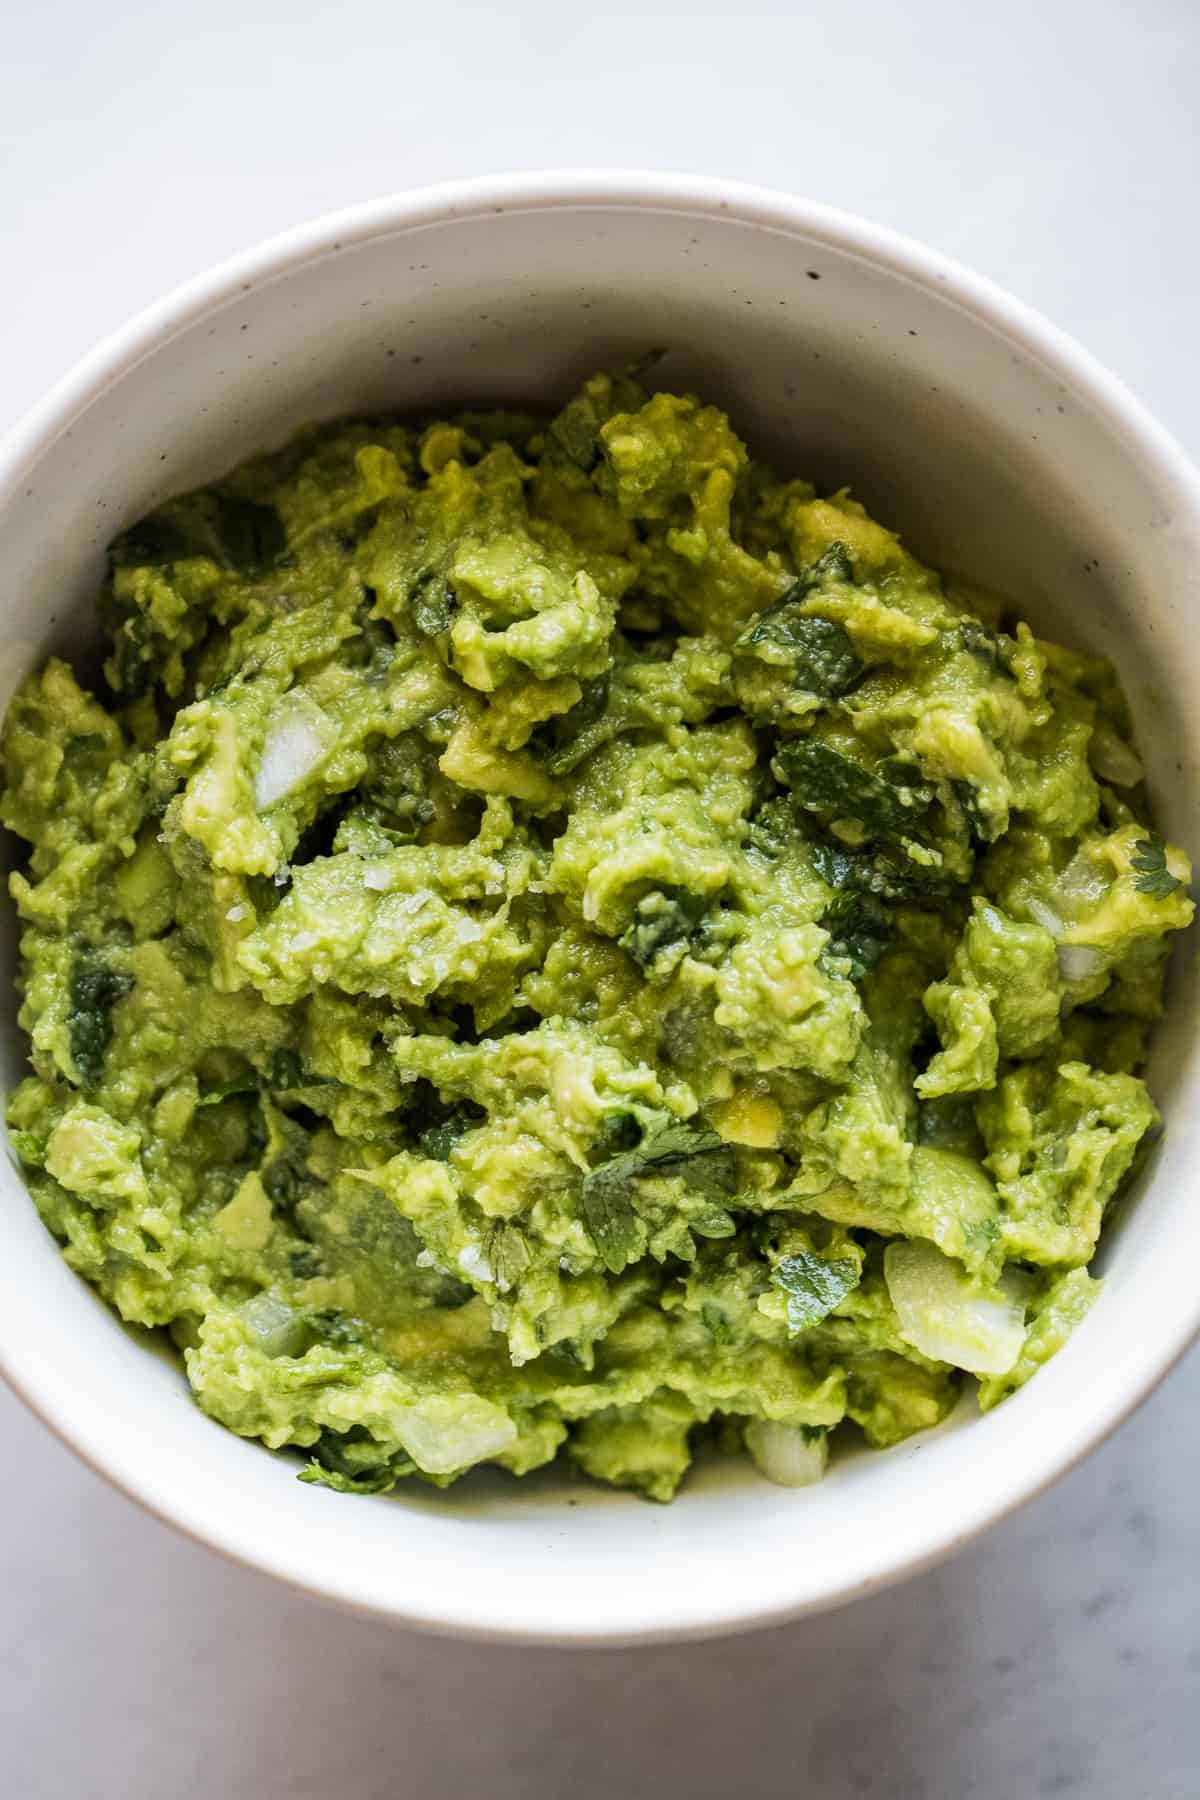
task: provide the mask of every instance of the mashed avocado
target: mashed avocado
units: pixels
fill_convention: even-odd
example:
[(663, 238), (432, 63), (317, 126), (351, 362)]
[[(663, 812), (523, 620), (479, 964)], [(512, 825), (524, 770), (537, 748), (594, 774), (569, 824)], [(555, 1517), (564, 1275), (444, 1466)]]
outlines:
[(483, 1461), (523, 1474), (564, 1452), (592, 1476), (669, 1499), (705, 1428), (787, 1483), (814, 1479), (835, 1428), (886, 1446), (943, 1418), (969, 1371), (988, 1407), (1032, 1376), (1086, 1311), (1097, 1287), (1087, 1272), (1106, 1211), (1158, 1119), (1137, 1070), (1159, 1005), (1170, 934), (1191, 919), (1188, 860), (1153, 831), (1119, 686), (1109, 665), (1034, 638), (990, 599), (933, 574), (843, 492), (828, 499), (753, 462), (719, 410), (601, 375), (552, 420), (477, 413), (421, 427), (383, 418), (315, 428), (208, 489), (169, 502), (115, 541), (101, 607), (108, 657), (93, 694), (57, 659), (24, 682), (3, 727), (3, 822), (32, 846), (11, 890), (23, 925), (22, 1011), (34, 1072), (10, 1098), (9, 1130), (39, 1212), (74, 1267), (130, 1321), (170, 1332), (200, 1406), (235, 1432), (308, 1453), (304, 1479), (365, 1493), (414, 1474), (441, 1484)]

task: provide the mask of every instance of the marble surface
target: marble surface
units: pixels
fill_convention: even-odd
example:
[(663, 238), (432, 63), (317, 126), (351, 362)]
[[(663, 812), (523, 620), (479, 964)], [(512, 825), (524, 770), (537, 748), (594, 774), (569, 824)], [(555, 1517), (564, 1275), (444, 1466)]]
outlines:
[(1196, 1418), (1200, 1409), (1200, 1360), (1193, 1357), (1115, 1439), (1075, 1473), (959, 1558), (921, 1578), (826, 1617), (754, 1635), (686, 1647), (566, 1652), (454, 1644), (343, 1616), (229, 1566), (139, 1513), (71, 1459), (9, 1395), (0, 1390), (6, 1490), (0, 1536), (0, 1725), (5, 1773), (0, 1788), (15, 1800), (350, 1800), (561, 1800), (720, 1800), (806, 1794), (825, 1800), (1030, 1800), (1039, 1795), (1099, 1800), (1195, 1800), (1200, 1739), (1200, 1617), (1197, 1610)]
[[(400, 185), (519, 166), (596, 163), (704, 170), (800, 189), (928, 238), (1040, 305), (1122, 373), (1193, 450), (1200, 450), (1200, 214), (1192, 203), (1200, 129), (1193, 98), (1200, 14), (1181, 0), (1007, 0), (1003, 6), (935, 0), (762, 4), (565, 9), (543, 0), (421, 9), (372, 0), (336, 12), (266, 0), (115, 0), (102, 14), (82, 0), (9, 0), (0, 65), (0, 195), (6, 280), (0, 284), (0, 426), (100, 334), (211, 259), (316, 211)], [(1200, 1361), (1194, 1352), (1139, 1415), (1088, 1463), (964, 1556), (917, 1580), (830, 1617), (737, 1640), (636, 1652), (542, 1652), (440, 1643), (338, 1615), (224, 1564), (149, 1520), (81, 1467), (1, 1389), (4, 1490), (0, 1513), (0, 1792), (25, 1800), (321, 1800), (488, 1794), (489, 1800), (812, 1793), (826, 1800), (996, 1800), (1077, 1793), (1089, 1800), (1193, 1800), (1200, 1757)]]

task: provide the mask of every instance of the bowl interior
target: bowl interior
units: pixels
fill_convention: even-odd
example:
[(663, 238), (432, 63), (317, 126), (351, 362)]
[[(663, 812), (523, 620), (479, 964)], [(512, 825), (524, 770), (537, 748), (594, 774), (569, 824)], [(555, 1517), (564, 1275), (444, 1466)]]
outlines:
[[(246, 266), (108, 360), (105, 374), (62, 399), (55, 429), (26, 434), (0, 512), (0, 564), (7, 578), (0, 632), (0, 700), (48, 648), (76, 656), (92, 634), (91, 609), (110, 536), (167, 494), (211, 477), (314, 417), (497, 401), (553, 406), (583, 375), (665, 346), (655, 381), (697, 389), (726, 407), (753, 448), (831, 488), (847, 484), (924, 557), (1009, 594), (1040, 632), (1113, 654), (1124, 675), (1163, 824), (1194, 853), (1200, 661), (1189, 590), (1200, 540), (1196, 497), (1160, 446), (1071, 353), (977, 294), (967, 279), (812, 213), (678, 195), (651, 206), (633, 194), (544, 204), (393, 205)], [(848, 1595), (945, 1549), (1067, 1465), (1161, 1373), (1197, 1321), (1190, 1268), (1200, 1248), (1187, 1171), (1196, 1149), (1193, 956), (1177, 957), (1173, 1016), (1158, 1037), (1150, 1080), (1172, 1123), (1152, 1178), (1107, 1247), (1111, 1278), (1100, 1302), (1065, 1352), (1018, 1399), (981, 1421), (968, 1403), (938, 1432), (885, 1453), (844, 1459), (819, 1489), (784, 1493), (728, 1463), (704, 1467), (669, 1510), (550, 1475), (522, 1483), (482, 1475), (440, 1496), (418, 1488), (355, 1503), (295, 1482), (295, 1465), (236, 1439), (199, 1415), (172, 1360), (153, 1354), (65, 1269), (11, 1169), (0, 1166), (0, 1210), (9, 1254), (0, 1324), (0, 1367), (86, 1456), (161, 1513), (239, 1556), (337, 1598), (440, 1627), (563, 1639), (684, 1633), (755, 1621)], [(24, 1055), (10, 1007), (0, 1027), (5, 1086), (20, 1077)], [(15, 968), (10, 929), (3, 972)]]

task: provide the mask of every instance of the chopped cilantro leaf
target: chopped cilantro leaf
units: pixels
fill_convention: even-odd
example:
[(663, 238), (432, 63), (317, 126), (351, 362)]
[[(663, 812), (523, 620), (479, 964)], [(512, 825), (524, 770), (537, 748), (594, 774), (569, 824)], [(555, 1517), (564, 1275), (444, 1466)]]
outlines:
[(806, 591), (797, 584), (784, 598), (758, 615), (737, 640), (734, 649), (735, 660), (751, 654), (767, 663), (787, 666), (791, 688), (828, 700), (842, 696), (860, 681), (865, 671), (843, 626), (838, 622), (802, 610)]
[(705, 900), (680, 889), (654, 890), (638, 901), (633, 921), (618, 941), (652, 982), (668, 979), (683, 959), (696, 928), (706, 909)]
[(76, 961), (70, 983), (67, 1026), (71, 1057), (80, 1080), (86, 1087), (96, 1084), (102, 1076), (105, 1056), (113, 1034), (112, 1010), (119, 1000), (133, 989), (134, 982), (131, 976), (113, 971), (107, 964), (92, 957), (86, 956)]
[(313, 1448), (312, 1459), (297, 1478), (305, 1483), (324, 1486), (340, 1493), (372, 1494), (385, 1492), (392, 1488), (399, 1477), (410, 1472), (414, 1466), (406, 1454), (389, 1454), (359, 1427), (353, 1427), (343, 1434), (326, 1428)]
[(464, 1137), (479, 1125), (479, 1116), (473, 1109), (469, 1112), (465, 1107), (454, 1110), (447, 1116), (420, 1133), (418, 1141), (422, 1154), (433, 1160), (448, 1161), (453, 1150)]
[(990, 819), (980, 804), (976, 788), (972, 783), (964, 779), (956, 779), (951, 782), (952, 790), (961, 808), (969, 832), (972, 837), (984, 843), (994, 841), (998, 834), (994, 820)]
[(636, 1260), (642, 1240), (640, 1221), (629, 1190), (634, 1176), (632, 1171), (614, 1171), (614, 1164), (624, 1160), (619, 1158), (592, 1170), (584, 1179), (582, 1191), (582, 1207), (585, 1224), (605, 1265), (611, 1273), (620, 1273), (631, 1260)]
[(609, 678), (607, 674), (582, 683), (582, 696), (573, 708), (536, 728), (530, 739), (530, 748), (540, 756), (548, 772), (553, 776), (568, 775), (597, 748), (612, 738), (620, 730), (619, 719), (608, 710)]
[(1135, 883), (1136, 890), (1158, 899), (1167, 899), (1183, 885), (1171, 872), (1166, 864), (1166, 847), (1163, 839), (1155, 833), (1135, 844), (1135, 851), (1131, 859), (1131, 867), (1141, 871)]
[(273, 1053), (270, 1066), (269, 1085), (273, 1090), (285, 1090), (303, 1085), (304, 1081), (304, 1069), (302, 1059), (296, 1051), (283, 1046)]
[(851, 555), (846, 544), (840, 541), (833, 541), (803, 572), (798, 581), (806, 593), (830, 583), (848, 584), (853, 582), (853, 568)]
[[(582, 1215), (600, 1254), (610, 1271), (617, 1274), (638, 1254), (643, 1234), (634, 1198), (635, 1183), (646, 1178), (680, 1178), (688, 1189), (714, 1201), (734, 1195), (737, 1185), (736, 1155), (732, 1147), (710, 1128), (679, 1122), (658, 1129), (635, 1147), (594, 1166), (584, 1178), (582, 1189)], [(725, 1236), (730, 1232), (726, 1214), (715, 1212), (696, 1228), (705, 1236)]]
[(831, 1312), (859, 1282), (858, 1264), (852, 1259), (824, 1259), (811, 1252), (801, 1250), (782, 1259), (772, 1272), (772, 1281), (787, 1295), (787, 1319), (790, 1330), (799, 1332), (817, 1323)]
[(333, 1346), (342, 1346), (359, 1343), (361, 1336), (361, 1329), (357, 1322), (337, 1307), (307, 1312), (305, 1322), (319, 1342)]
[(826, 954), (849, 960), (851, 979), (860, 980), (876, 966), (888, 947), (894, 934), (894, 922), (889, 911), (873, 893), (849, 890), (838, 894), (822, 916), (821, 924), (831, 935)]
[(936, 868), (922, 865), (899, 853), (884, 849), (854, 851), (825, 842), (817, 842), (809, 846), (814, 868), (823, 881), (838, 891), (869, 894), (885, 901), (941, 897), (950, 892), (954, 884)]
[(781, 598), (751, 619), (733, 646), (733, 688), (744, 711), (757, 720), (777, 722), (810, 712), (849, 693), (862, 679), (866, 670), (843, 623), (809, 610), (811, 596), (828, 584), (845, 584), (852, 580), (851, 562), (843, 544), (834, 544), (794, 581)]
[(314, 1457), (298, 1474), (297, 1479), (303, 1483), (322, 1486), (339, 1494), (360, 1494), (365, 1495), (386, 1493), (394, 1487), (399, 1476), (410, 1471), (402, 1468), (394, 1470), (386, 1466), (374, 1473), (355, 1476), (328, 1468)]
[(905, 784), (889, 781), (835, 747), (817, 738), (795, 740), (781, 745), (772, 764), (775, 774), (792, 792), (795, 801), (802, 809), (830, 817), (854, 818), (875, 835), (886, 835), (909, 831), (930, 805), (933, 791), (925, 784)]
[(1009, 647), (1000, 635), (991, 631), (973, 614), (965, 614), (959, 618), (945, 635), (955, 647), (968, 651), (991, 673), (1011, 677)]

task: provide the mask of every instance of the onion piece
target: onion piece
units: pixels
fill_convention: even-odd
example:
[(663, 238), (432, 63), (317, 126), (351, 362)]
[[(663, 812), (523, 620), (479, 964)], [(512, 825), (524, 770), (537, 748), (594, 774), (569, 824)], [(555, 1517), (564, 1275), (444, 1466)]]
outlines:
[(431, 1395), (411, 1405), (396, 1407), (391, 1417), (396, 1437), (421, 1469), (430, 1474), (449, 1474), (490, 1458), (513, 1446), (519, 1434), (513, 1421), (502, 1408), (476, 1395)]
[(494, 1279), (494, 1272), (490, 1264), (480, 1249), (474, 1245), (468, 1245), (459, 1251), (457, 1259), (459, 1269), (466, 1277), (490, 1284)]
[(1118, 787), (1135, 787), (1144, 780), (1144, 768), (1136, 752), (1108, 726), (1100, 724), (1094, 728), (1089, 747), (1089, 761), (1094, 772), (1102, 780)]
[(811, 1485), (822, 1479), (828, 1462), (827, 1433), (809, 1431), (802, 1427), (785, 1425), (774, 1421), (754, 1420), (745, 1429), (746, 1447), (761, 1473), (775, 1485), (796, 1488)]
[(255, 802), (258, 813), (264, 812), (294, 791), (324, 762), (336, 740), (336, 728), (317, 703), (301, 690), (294, 690), (285, 695), (273, 711), (268, 721), (255, 779)]
[(1053, 909), (1036, 897), (1030, 897), (1025, 902), (1025, 909), (1033, 920), (1045, 930), (1057, 941), (1062, 935), (1065, 928), (1064, 921)]
[(303, 1349), (304, 1330), (302, 1323), (287, 1304), (266, 1293), (259, 1293), (241, 1307), (242, 1317), (259, 1346), (268, 1357), (300, 1354)]
[(1096, 903), (1106, 895), (1112, 884), (1112, 874), (1097, 867), (1085, 850), (1080, 850), (1068, 863), (1056, 881), (1054, 891), (1062, 911), (1069, 917)]
[(889, 1243), (884, 1256), (885, 1278), (903, 1337), (924, 1355), (978, 1374), (1006, 1374), (1018, 1359), (1025, 1336), (1025, 1301), (1028, 1284), (1017, 1274), (1006, 1274), (990, 1293), (973, 1287), (959, 1264), (926, 1241), (903, 1241)]
[(1104, 964), (1104, 953), (1093, 945), (1075, 944), (1059, 944), (1056, 954), (1059, 974), (1063, 981), (1070, 983), (1085, 981), (1101, 971)]

